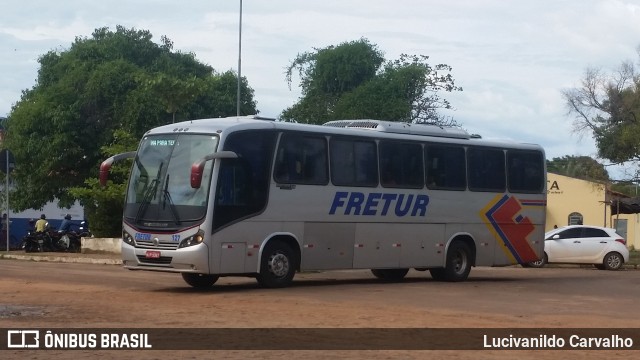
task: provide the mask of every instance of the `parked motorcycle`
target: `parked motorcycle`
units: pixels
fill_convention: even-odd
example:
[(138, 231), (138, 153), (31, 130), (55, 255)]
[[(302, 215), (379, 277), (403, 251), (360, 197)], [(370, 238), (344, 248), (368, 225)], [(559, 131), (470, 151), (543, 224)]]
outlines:
[(43, 232), (36, 232), (32, 230), (28, 231), (22, 241), (21, 248), (25, 250), (25, 252), (81, 252), (81, 237), (79, 233), (75, 231), (63, 231), (48, 229)]
[(50, 251), (75, 252), (80, 252), (81, 248), (81, 238), (76, 231), (72, 231), (54, 230), (50, 230), (44, 233), (49, 241), (44, 241), (49, 244)]
[(93, 236), (88, 227), (88, 223), (87, 225), (86, 221), (81, 221), (78, 232), (78, 236), (83, 237), (93, 237)]
[(46, 251), (45, 248), (45, 238), (44, 233), (37, 233), (34, 231), (28, 231), (26, 235), (22, 239), (20, 248), (27, 252), (42, 252)]

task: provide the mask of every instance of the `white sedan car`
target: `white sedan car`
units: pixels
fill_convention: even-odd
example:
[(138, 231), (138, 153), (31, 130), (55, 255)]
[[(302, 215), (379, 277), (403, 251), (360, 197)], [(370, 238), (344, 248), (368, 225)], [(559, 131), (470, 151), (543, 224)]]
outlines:
[(603, 270), (619, 270), (629, 259), (629, 251), (626, 245), (626, 240), (613, 229), (604, 227), (581, 225), (573, 225), (559, 228), (550, 231), (545, 234), (545, 245), (543, 258), (536, 262), (528, 263), (529, 267), (542, 267), (547, 263), (592, 264), (597, 268)]

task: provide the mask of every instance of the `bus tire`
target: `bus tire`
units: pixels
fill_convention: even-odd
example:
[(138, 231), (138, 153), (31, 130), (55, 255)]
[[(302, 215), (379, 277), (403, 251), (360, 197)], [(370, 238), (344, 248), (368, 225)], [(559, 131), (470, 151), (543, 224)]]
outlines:
[[(544, 253), (541, 259), (537, 261), (527, 263), (526, 265), (528, 265), (525, 267), (537, 268), (541, 268), (545, 266), (547, 264), (548, 260), (546, 253)], [(524, 268), (524, 263), (523, 266)]]
[(371, 269), (372, 274), (376, 277), (382, 280), (391, 282), (400, 281), (405, 277), (409, 270), (409, 269), (402, 268), (400, 269)]
[(429, 269), (430, 274), (433, 280), (439, 281), (443, 281), (444, 279), (444, 268), (433, 268)]
[(193, 273), (181, 273), (182, 277), (186, 283), (195, 288), (201, 289), (208, 288), (214, 285), (219, 278), (220, 277), (216, 275), (212, 275)]
[(438, 281), (459, 282), (467, 279), (472, 266), (471, 251), (468, 245), (459, 241), (454, 241), (449, 247), (446, 258), (446, 263), (444, 268), (434, 268), (429, 270), (433, 279)]
[(256, 277), (258, 282), (262, 287), (271, 288), (280, 288), (290, 285), (295, 274), (297, 261), (293, 251), (288, 245), (280, 241), (272, 241), (268, 243), (263, 252), (261, 260), (260, 272)]

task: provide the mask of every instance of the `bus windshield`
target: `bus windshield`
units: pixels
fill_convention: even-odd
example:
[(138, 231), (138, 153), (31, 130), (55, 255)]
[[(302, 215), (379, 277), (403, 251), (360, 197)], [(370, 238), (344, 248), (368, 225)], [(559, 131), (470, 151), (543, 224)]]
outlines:
[(201, 219), (205, 216), (210, 185), (213, 161), (206, 162), (203, 174), (202, 185), (196, 189), (190, 187), (190, 173), (192, 164), (207, 155), (215, 152), (218, 144), (218, 137), (213, 135), (187, 134), (148, 135), (142, 139), (132, 170), (128, 187), (124, 212), (125, 220), (142, 227), (151, 227), (174, 228), (188, 226)]

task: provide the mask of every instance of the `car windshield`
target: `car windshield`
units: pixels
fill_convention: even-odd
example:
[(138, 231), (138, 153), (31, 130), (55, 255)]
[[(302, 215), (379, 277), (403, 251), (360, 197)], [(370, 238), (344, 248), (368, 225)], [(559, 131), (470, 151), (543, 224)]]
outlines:
[(176, 227), (197, 221), (203, 218), (206, 212), (207, 201), (209, 192), (213, 162), (209, 161), (205, 165), (201, 188), (195, 189), (190, 187), (190, 173), (192, 164), (207, 155), (216, 151), (219, 137), (211, 135), (189, 134), (149, 135), (142, 140), (133, 166), (128, 187), (125, 205), (125, 219), (142, 227)]

